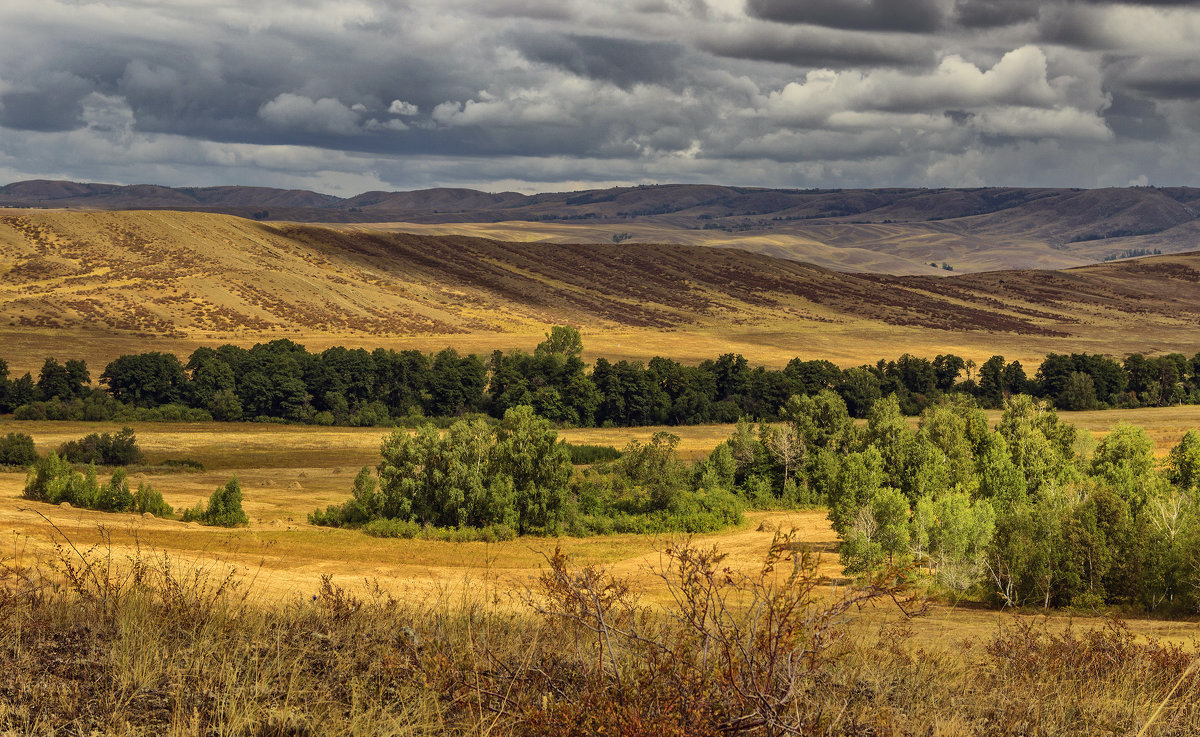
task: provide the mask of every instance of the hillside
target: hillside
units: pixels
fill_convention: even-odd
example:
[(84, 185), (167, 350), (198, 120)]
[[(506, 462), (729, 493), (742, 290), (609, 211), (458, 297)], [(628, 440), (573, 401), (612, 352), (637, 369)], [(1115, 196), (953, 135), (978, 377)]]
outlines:
[(785, 190), (704, 185), (665, 185), (529, 195), (445, 188), (406, 192), (369, 192), (345, 199), (306, 191), (247, 187), (171, 188), (152, 185), (127, 186), (30, 180), (0, 187), (0, 206), (82, 209), (171, 209), (227, 213), (262, 220), (337, 223), (376, 223), (380, 229), (562, 243), (611, 243), (615, 235), (643, 243), (664, 242), (734, 247), (848, 271), (938, 275), (944, 262), (958, 272), (1018, 268), (1062, 268), (1093, 263), (1133, 250), (1178, 252), (1196, 249), (1200, 189), (1143, 187), (1092, 190), (1023, 188), (818, 190)]
[(779, 363), (799, 354), (853, 363), (908, 351), (933, 354), (947, 350), (984, 357), (1000, 349), (1022, 359), (1052, 350), (1200, 350), (1200, 253), (1165, 256), (1058, 271), (1012, 271), (936, 277), (849, 274), (736, 249), (667, 244), (560, 244), (510, 242), (455, 236), (445, 237), (297, 224), (268, 224), (223, 215), (173, 212), (69, 212), (13, 211), (0, 217), (0, 337), (10, 364), (38, 364), (47, 353), (81, 351), (100, 360), (131, 349), (187, 350), (189, 346), (232, 340), (247, 343), (284, 336), (319, 345), (413, 345), (430, 349), (452, 344), (469, 351), (532, 345), (549, 324), (570, 323), (583, 327), (591, 351), (613, 356), (703, 358), (734, 349), (762, 362)]

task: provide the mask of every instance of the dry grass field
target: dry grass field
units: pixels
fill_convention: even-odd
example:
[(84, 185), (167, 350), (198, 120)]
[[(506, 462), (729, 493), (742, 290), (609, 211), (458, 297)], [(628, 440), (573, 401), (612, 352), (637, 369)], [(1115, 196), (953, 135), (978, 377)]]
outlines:
[[(305, 516), (314, 509), (345, 500), (357, 468), (375, 463), (384, 429), (212, 423), (196, 424), (141, 423), (134, 426), (149, 464), (176, 457), (201, 461), (207, 470), (196, 473), (135, 473), (135, 479), (151, 482), (177, 510), (193, 505), (234, 474), (241, 480), (250, 527), (231, 530), (206, 528), (195, 524), (50, 506), (20, 499), (24, 474), (0, 472), (0, 530), (7, 532), (4, 554), (37, 555), (62, 534), (80, 547), (106, 541), (122, 551), (140, 546), (170, 553), (182, 561), (235, 564), (254, 578), (256, 595), (272, 601), (316, 592), (326, 573), (353, 590), (371, 578), (404, 599), (426, 601), (434, 597), (450, 605), (466, 596), (486, 595), (494, 606), (516, 606), (519, 593), (535, 579), (550, 551), (559, 544), (580, 562), (605, 564), (638, 584), (647, 600), (662, 602), (665, 593), (652, 571), (668, 538), (630, 535), (555, 540), (536, 538), (489, 544), (372, 538), (355, 531), (311, 527)], [(700, 537), (728, 554), (732, 568), (750, 572), (758, 566), (775, 529), (797, 529), (799, 539), (821, 554), (820, 573), (835, 582), (842, 575), (834, 549), (836, 539), (822, 510), (793, 512), (749, 512), (742, 527)], [(1064, 414), (1065, 419), (1100, 436), (1120, 421), (1146, 427), (1162, 456), (1189, 428), (1200, 427), (1200, 406)], [(664, 429), (682, 436), (681, 453), (688, 458), (700, 458), (732, 433), (731, 425), (672, 428), (568, 429), (559, 434), (570, 441), (621, 446)], [(932, 642), (989, 633), (1005, 615), (975, 606), (939, 605), (916, 625), (917, 635)], [(42, 452), (90, 432), (120, 429), (108, 424), (4, 421), (0, 433), (28, 432)], [(1133, 624), (1136, 631), (1163, 635), (1184, 643), (1200, 633), (1195, 623), (1142, 619)], [(873, 628), (896, 613), (882, 609), (861, 621)], [(1067, 623), (1071, 615), (1055, 614), (1054, 621)]]
[(993, 272), (946, 277), (840, 273), (740, 249), (640, 243), (576, 244), (503, 242), (458, 236), (421, 236), (368, 228), (258, 223), (226, 215), (170, 212), (71, 212), (10, 210), (0, 220), (0, 354), (15, 371), (37, 370), (46, 356), (85, 358), (95, 373), (119, 354), (161, 349), (185, 355), (199, 345), (243, 344), (288, 337), (316, 350), (335, 345), (481, 352), (534, 346), (551, 324), (580, 325), (588, 359), (669, 357), (692, 362), (735, 351), (755, 362), (779, 367), (795, 356), (853, 365), (907, 352), (929, 357), (949, 351), (981, 362), (996, 352), (1034, 366), (1047, 352), (1200, 352), (1200, 256), (1185, 254), (1059, 271)]

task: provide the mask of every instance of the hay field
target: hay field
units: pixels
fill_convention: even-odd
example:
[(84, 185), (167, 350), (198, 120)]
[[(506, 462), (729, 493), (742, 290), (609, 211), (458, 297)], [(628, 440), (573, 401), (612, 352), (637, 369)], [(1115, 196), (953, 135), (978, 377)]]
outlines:
[[(254, 581), (255, 593), (268, 601), (316, 593), (322, 575), (328, 574), (344, 585), (356, 588), (371, 578), (399, 596), (441, 601), (448, 607), (476, 597), (486, 598), (491, 606), (520, 606), (520, 593), (534, 580), (546, 554), (559, 544), (579, 561), (601, 563), (630, 578), (649, 601), (662, 601), (664, 590), (652, 572), (667, 537), (626, 535), (560, 540), (533, 538), (493, 544), (371, 538), (355, 531), (311, 527), (306, 521), (308, 511), (346, 499), (356, 469), (375, 462), (384, 429), (211, 423), (203, 424), (140, 423), (134, 426), (149, 462), (188, 457), (205, 463), (205, 472), (136, 474), (156, 486), (178, 511), (203, 499), (235, 473), (242, 483), (250, 527), (232, 530), (206, 528), (194, 524), (57, 507), (21, 500), (22, 473), (0, 473), (0, 554), (37, 556), (58, 536), (51, 524), (78, 546), (108, 541), (119, 551), (138, 546), (167, 552), (183, 565), (219, 563), (241, 567)], [(781, 512), (749, 512), (742, 527), (699, 537), (729, 554), (728, 564), (737, 570), (755, 571), (775, 529), (797, 529), (799, 538), (821, 555), (820, 571), (834, 583), (842, 576), (835, 550), (836, 538), (822, 510)], [(1188, 429), (1200, 426), (1200, 406), (1065, 414), (1064, 418), (1100, 436), (1121, 420), (1146, 427), (1162, 455)], [(571, 441), (621, 446), (632, 439), (644, 440), (660, 429), (680, 434), (683, 455), (697, 459), (730, 435), (731, 425), (676, 428), (588, 429), (563, 430), (560, 434)], [(945, 642), (991, 632), (1005, 614), (975, 606), (938, 606), (916, 626), (921, 639)], [(120, 429), (109, 424), (0, 421), (0, 433), (29, 432), (42, 452), (89, 432)], [(1147, 620), (1136, 621), (1134, 630), (1186, 642), (1200, 633), (1196, 623)], [(859, 624), (869, 629), (894, 616), (894, 610), (868, 612)], [(1052, 614), (1054, 622), (1068, 623), (1069, 614)]]

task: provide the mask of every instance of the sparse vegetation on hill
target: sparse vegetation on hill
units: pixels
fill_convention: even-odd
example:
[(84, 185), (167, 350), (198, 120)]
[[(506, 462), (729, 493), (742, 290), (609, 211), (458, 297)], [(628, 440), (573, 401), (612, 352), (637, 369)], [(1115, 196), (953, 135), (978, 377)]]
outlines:
[[(713, 342), (713, 334), (736, 324), (738, 333), (788, 332), (798, 341), (823, 336), (834, 324), (859, 335), (889, 329), (926, 327), (962, 334), (980, 347), (995, 333), (1111, 342), (1114, 332), (1140, 336), (1120, 340), (1120, 351), (1142, 350), (1150, 341), (1145, 332), (1183, 334), (1191, 346), (1200, 294), (1196, 256), (1187, 254), (1091, 267), (1070, 273), (1025, 271), (936, 278), (925, 263), (952, 263), (955, 273), (1001, 268), (1007, 263), (1064, 267), (1095, 262), (1124, 248), (1182, 249), (1160, 242), (1101, 241), (1082, 254), (1031, 246), (1022, 238), (1011, 256), (987, 253), (988, 236), (955, 246), (956, 233), (921, 223), (922, 233), (886, 233), (894, 224), (842, 224), (847, 233), (815, 232), (785, 243), (717, 236), (693, 245), (671, 245), (671, 231), (628, 230), (639, 242), (637, 249), (611, 243), (612, 228), (601, 228), (605, 242), (582, 245), (568, 237), (552, 244), (534, 232), (524, 238), (542, 242), (505, 242), (461, 235), (420, 235), (368, 229), (266, 224), (219, 215), (170, 212), (105, 213), (37, 212), (0, 216), (0, 254), (9, 266), (0, 277), (0, 328), (7, 340), (57, 331), (139, 351), (146, 337), (204, 345), (216, 339), (248, 344), (299, 335), (328, 344), (369, 341), (375, 346), (396, 335), (471, 337), (476, 350), (505, 345), (504, 335), (528, 335), (547, 323), (583, 324), (601, 332), (672, 328)], [(890, 251), (868, 251), (855, 241), (886, 244)], [(1196, 224), (1180, 236), (1194, 247)], [(886, 272), (925, 274), (919, 279), (886, 276)], [(731, 249), (740, 244), (761, 249), (764, 255)], [(814, 260), (850, 274), (804, 264)], [(1045, 351), (1057, 349), (1050, 340), (1039, 341)], [(105, 363), (121, 351), (103, 350)]]

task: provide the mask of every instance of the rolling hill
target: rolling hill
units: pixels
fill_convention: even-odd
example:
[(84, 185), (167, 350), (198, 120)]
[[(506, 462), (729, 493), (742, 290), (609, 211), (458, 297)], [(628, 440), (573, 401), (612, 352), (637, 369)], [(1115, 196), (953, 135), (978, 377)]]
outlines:
[(0, 216), (0, 352), (15, 368), (35, 368), (45, 355), (84, 355), (97, 362), (131, 350), (189, 350), (197, 345), (229, 341), (249, 343), (287, 336), (315, 347), (334, 344), (479, 350), (532, 346), (549, 324), (569, 323), (582, 327), (590, 353), (616, 357), (700, 359), (732, 350), (774, 365), (798, 355), (855, 363), (909, 351), (929, 355), (947, 351), (983, 358), (1000, 351), (1026, 361), (1050, 351), (1085, 350), (1118, 354), (1129, 351), (1200, 350), (1200, 252), (1156, 257), (1057, 271), (1006, 271), (939, 277), (841, 273), (809, 264), (735, 249), (669, 244), (560, 244), (515, 242), (288, 223), (270, 224), (217, 214), (173, 212), (57, 212), (12, 210)]
[(678, 243), (739, 248), (846, 271), (940, 275), (943, 263), (957, 272), (1020, 268), (1062, 268), (1099, 262), (1135, 250), (1178, 252), (1200, 248), (1200, 189), (1146, 187), (1090, 190), (1041, 188), (786, 190), (702, 185), (658, 185), (530, 195), (444, 188), (409, 192), (369, 192), (345, 199), (306, 191), (247, 187), (171, 188), (152, 185), (127, 186), (31, 180), (0, 187), (0, 206), (106, 210), (159, 209), (217, 212), (274, 221), (375, 224), (378, 229), (442, 235), (482, 236), (502, 240), (565, 243), (611, 243), (615, 237), (643, 243)]

